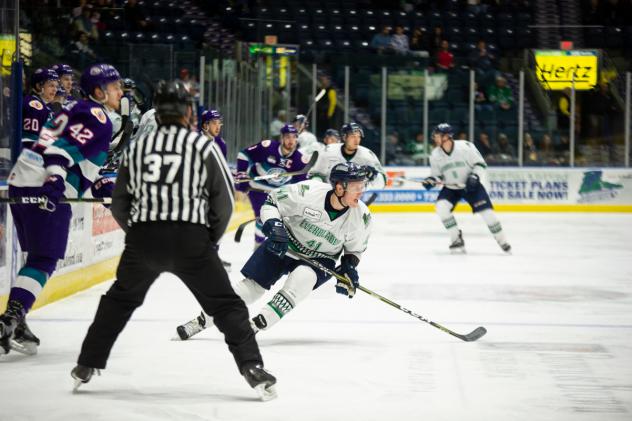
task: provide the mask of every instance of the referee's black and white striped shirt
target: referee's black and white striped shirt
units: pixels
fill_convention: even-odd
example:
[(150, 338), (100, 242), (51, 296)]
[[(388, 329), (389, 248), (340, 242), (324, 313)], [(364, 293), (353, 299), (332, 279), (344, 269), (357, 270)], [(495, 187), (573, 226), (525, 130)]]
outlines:
[(234, 207), (233, 181), (227, 164), (217, 144), (201, 133), (193, 132), (176, 125), (165, 125), (141, 137), (129, 147), (122, 160), (113, 194), (112, 213), (119, 224), (126, 230), (135, 223), (162, 221), (174, 221), (205, 225), (210, 228), (212, 240), (216, 241), (220, 239), (226, 228)]

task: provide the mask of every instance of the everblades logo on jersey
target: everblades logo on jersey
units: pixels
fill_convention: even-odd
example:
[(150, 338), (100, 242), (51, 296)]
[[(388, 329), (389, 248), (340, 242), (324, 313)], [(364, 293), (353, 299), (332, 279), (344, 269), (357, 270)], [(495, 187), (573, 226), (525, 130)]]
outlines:
[(104, 124), (106, 123), (107, 119), (107, 117), (102, 109), (97, 107), (93, 107), (90, 111), (92, 115), (96, 117), (98, 121)]
[(43, 108), (43, 104), (39, 101), (34, 99), (29, 102), (29, 106), (30, 106), (35, 109), (41, 111)]
[(306, 207), (304, 210), (303, 215), (306, 219), (314, 221), (316, 221), (320, 220), (322, 213), (321, 211), (316, 210), (309, 208)]
[(369, 224), (371, 219), (371, 215), (367, 213), (366, 213), (362, 215), (363, 221), (366, 228)]
[(597, 170), (593, 171), (585, 171), (583, 177), (582, 184), (579, 190), (579, 203), (586, 203), (606, 201), (616, 198), (619, 192), (623, 188), (622, 184), (608, 182), (602, 179), (603, 174), (603, 170)]

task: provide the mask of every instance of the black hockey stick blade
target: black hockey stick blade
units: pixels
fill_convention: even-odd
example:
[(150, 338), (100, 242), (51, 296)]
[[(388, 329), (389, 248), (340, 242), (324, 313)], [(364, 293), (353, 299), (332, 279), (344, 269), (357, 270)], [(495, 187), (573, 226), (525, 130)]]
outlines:
[(255, 221), (257, 219), (252, 219), (247, 221), (246, 221), (238, 226), (238, 227), (235, 234), (234, 239), (235, 242), (240, 242), (242, 236), (245, 229), (247, 225)]
[(364, 202), (367, 207), (371, 205), (377, 199), (378, 195), (377, 193), (372, 193), (366, 201)]
[(481, 327), (478, 327), (473, 331), (465, 335), (461, 335), (463, 336), (463, 340), (468, 342), (472, 342), (477, 340), (484, 336), (487, 332), (487, 331), (485, 327), (479, 326)]

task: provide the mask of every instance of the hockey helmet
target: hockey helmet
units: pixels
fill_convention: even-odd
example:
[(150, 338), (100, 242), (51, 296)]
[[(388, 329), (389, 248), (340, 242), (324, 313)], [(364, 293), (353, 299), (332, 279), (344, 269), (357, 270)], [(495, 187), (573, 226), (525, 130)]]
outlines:
[(66, 75), (75, 75), (71, 66), (67, 64), (56, 64), (51, 67), (60, 77)]
[(285, 124), (280, 130), (280, 132), (282, 136), (286, 134), (294, 134), (298, 136), (298, 131), (293, 125)]
[(81, 89), (86, 96), (92, 95), (97, 87), (98, 87), (104, 91), (107, 84), (121, 80), (120, 74), (112, 65), (106, 64), (96, 64), (87, 68), (83, 73), (80, 80), (80, 85)]
[(453, 138), (454, 132), (454, 131), (451, 125), (447, 123), (442, 123), (440, 124), (439, 124), (433, 129), (432, 134), (433, 135), (435, 134), (448, 135)]
[(161, 79), (157, 85), (154, 97), (154, 106), (156, 111), (156, 115), (159, 121), (164, 124), (176, 122), (182, 117), (186, 115), (188, 107), (192, 105), (193, 98), (187, 90), (182, 82), (178, 81), (167, 82)]
[(223, 117), (219, 111), (213, 109), (209, 109), (204, 111), (201, 116), (201, 123), (203, 124), (212, 120), (218, 120), (222, 121)]
[(44, 83), (49, 80), (58, 81), (60, 76), (53, 69), (45, 68), (37, 68), (33, 73), (31, 77), (31, 88), (36, 90), (37, 84)]
[(346, 124), (342, 126), (341, 131), (341, 133), (343, 141), (344, 141), (349, 134), (355, 133), (359, 133), (360, 137), (364, 139), (364, 134), (363, 130), (360, 125), (354, 122), (351, 122)]
[(369, 174), (365, 167), (364, 167), (352, 162), (344, 162), (335, 165), (331, 170), (329, 179), (332, 186), (335, 189), (337, 183), (342, 183), (346, 190), (348, 182), (361, 181), (367, 181)]

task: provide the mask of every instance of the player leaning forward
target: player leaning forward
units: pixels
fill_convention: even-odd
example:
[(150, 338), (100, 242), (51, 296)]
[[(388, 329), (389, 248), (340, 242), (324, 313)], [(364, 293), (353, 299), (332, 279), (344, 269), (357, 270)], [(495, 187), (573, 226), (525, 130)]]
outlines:
[[(371, 225), (370, 213), (366, 205), (359, 200), (365, 189), (371, 170), (350, 162), (335, 165), (329, 177), (331, 185), (315, 180), (310, 180), (287, 186), (271, 191), (261, 210), (264, 233), (267, 237), (262, 246), (256, 249), (241, 271), (245, 278), (233, 286), (238, 295), (249, 305), (260, 298), (284, 275), (290, 273), (283, 286), (252, 320), (254, 332), (268, 329), (275, 324), (309, 295), (311, 291), (319, 287), (331, 277), (286, 253), (289, 248), (293, 252), (317, 261), (332, 270), (340, 256), (340, 264), (335, 270), (349, 279), (348, 283), (337, 281), (336, 291), (351, 298), (360, 282), (356, 268), (367, 246)], [(179, 337), (184, 340), (212, 325), (212, 321), (203, 313), (195, 319), (177, 328)]]
[(464, 246), (462, 234), (452, 213), (457, 203), (463, 198), (470, 204), (474, 213), (480, 214), (499, 245), (506, 252), (510, 252), (511, 248), (505, 237), (501, 224), (493, 210), (492, 204), (488, 194), (481, 181), (486, 169), (486, 164), (480, 153), (470, 141), (453, 140), (453, 129), (448, 123), (442, 123), (435, 128), (432, 134), (436, 147), (430, 156), (431, 175), (424, 180), (423, 184), (426, 189), (430, 189), (439, 183), (443, 184), (436, 205), (436, 211), (450, 236), (451, 241), (450, 250), (462, 250)]

